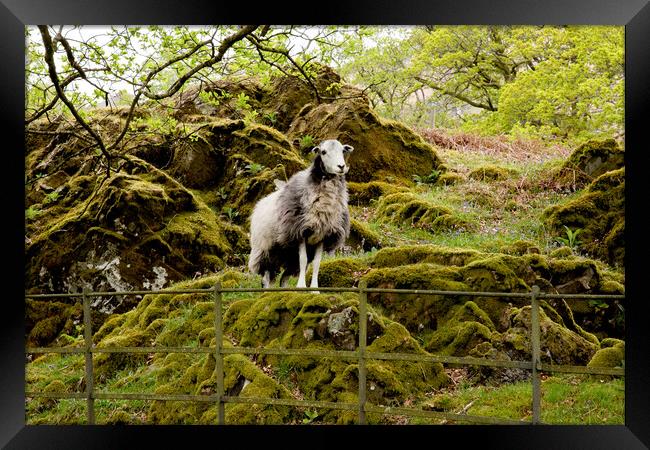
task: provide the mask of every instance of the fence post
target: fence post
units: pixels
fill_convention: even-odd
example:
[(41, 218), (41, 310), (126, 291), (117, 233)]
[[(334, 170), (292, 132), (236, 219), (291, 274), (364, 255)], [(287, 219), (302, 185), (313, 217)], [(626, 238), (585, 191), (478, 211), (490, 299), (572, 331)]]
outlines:
[(84, 322), (85, 361), (86, 392), (87, 398), (87, 421), (89, 425), (95, 424), (94, 397), (93, 391), (94, 387), (93, 362), (92, 357), (92, 334), (91, 315), (90, 300), (87, 295), (88, 289), (84, 287), (83, 294), (83, 306), (84, 314), (83, 318)]
[(223, 399), (224, 391), (224, 373), (222, 349), (223, 332), (222, 321), (222, 302), (221, 283), (217, 281), (214, 287), (214, 300), (215, 308), (214, 312), (215, 316), (215, 338), (216, 342), (215, 361), (215, 366), (217, 381), (217, 389), (218, 425), (225, 425), (225, 411)]
[(361, 280), (359, 283), (359, 334), (359, 362), (358, 367), (359, 377), (359, 425), (366, 425), (366, 419), (365, 406), (367, 393), (366, 390), (366, 359), (367, 327), (367, 293), (365, 290), (367, 286), (365, 281)]
[(539, 286), (535, 285), (532, 287), (531, 302), (531, 327), (532, 363), (532, 424), (536, 425), (540, 423), (541, 409), (541, 382), (539, 369), (540, 359), (540, 330), (539, 307), (539, 302), (538, 297), (540, 290)]

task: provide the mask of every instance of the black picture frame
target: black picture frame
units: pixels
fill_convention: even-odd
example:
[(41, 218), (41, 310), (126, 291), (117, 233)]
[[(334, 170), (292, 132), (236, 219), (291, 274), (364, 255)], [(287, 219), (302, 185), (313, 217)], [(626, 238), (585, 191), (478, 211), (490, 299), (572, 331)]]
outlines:
[[(226, 439), (238, 446), (278, 444), (303, 447), (352, 445), (353, 434), (363, 440), (353, 445), (367, 446), (376, 443), (410, 445), (462, 445), (472, 441), (484, 448), (541, 448), (635, 449), (650, 447), (650, 372), (648, 368), (648, 295), (644, 294), (645, 258), (649, 245), (642, 218), (648, 203), (646, 195), (650, 151), (646, 130), (645, 110), (650, 106), (650, 7), (647, 0), (451, 0), (440, 2), (419, 0), (342, 2), (332, 1), (282, 5), (275, 2), (254, 5), (247, 2), (210, 2), (206, 0), (148, 0), (135, 2), (123, 0), (85, 2), (81, 0), (0, 0), (0, 76), (2, 127), (0, 146), (4, 161), (2, 179), (6, 213), (2, 215), (5, 244), (0, 320), (0, 445), (9, 449), (62, 448), (163, 448), (196, 445), (220, 445)], [(24, 206), (23, 176), (19, 170), (24, 167), (24, 42), (24, 26), (42, 24), (80, 24), (95, 25), (118, 24), (225, 24), (242, 22), (280, 24), (380, 24), (384, 25), (429, 24), (560, 24), (622, 25), (626, 26), (626, 222), (626, 345), (625, 426), (468, 426), (320, 427), (112, 426), (26, 426), (24, 396), (24, 224), (22, 213)]]

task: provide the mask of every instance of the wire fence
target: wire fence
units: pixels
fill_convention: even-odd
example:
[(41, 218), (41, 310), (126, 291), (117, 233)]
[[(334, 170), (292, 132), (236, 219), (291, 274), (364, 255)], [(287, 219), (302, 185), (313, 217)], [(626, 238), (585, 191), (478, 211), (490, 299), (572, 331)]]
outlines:
[[(440, 419), (473, 423), (511, 425), (518, 424), (541, 424), (541, 372), (555, 372), (598, 375), (625, 376), (624, 368), (613, 368), (547, 364), (541, 362), (540, 321), (540, 299), (566, 299), (623, 300), (625, 295), (559, 294), (541, 293), (538, 286), (533, 286), (531, 291), (521, 293), (369, 288), (362, 279), (357, 288), (318, 288), (318, 292), (356, 292), (359, 296), (358, 344), (355, 351), (333, 350), (322, 350), (249, 347), (223, 347), (223, 294), (249, 292), (312, 292), (314, 288), (222, 288), (218, 282), (213, 288), (201, 289), (175, 289), (154, 291), (96, 292), (87, 291), (73, 294), (32, 294), (25, 297), (34, 299), (83, 297), (84, 347), (36, 347), (26, 348), (26, 354), (60, 353), (61, 354), (85, 354), (85, 392), (46, 392), (26, 391), (26, 397), (64, 399), (87, 399), (87, 424), (95, 424), (95, 400), (146, 400), (212, 402), (217, 405), (217, 424), (225, 425), (225, 403), (239, 403), (333, 409), (358, 411), (358, 424), (367, 424), (366, 413)], [(384, 353), (367, 351), (368, 293), (380, 293), (515, 298), (529, 298), (531, 302), (531, 361), (500, 360), (484, 358), (404, 353)], [(414, 408), (377, 406), (367, 403), (367, 371), (366, 364), (368, 360), (406, 361), (521, 369), (530, 370), (532, 374), (532, 420), (515, 420), (486, 416), (478, 416), (423, 410)], [(213, 295), (216, 345), (212, 347), (95, 347), (92, 341), (91, 310), (91, 297), (112, 295), (140, 295), (185, 294), (204, 293)], [(230, 354), (301, 356), (320, 358), (332, 358), (358, 361), (358, 403), (271, 398), (230, 396), (224, 394), (224, 356)], [(97, 392), (94, 387), (93, 353), (212, 353), (216, 361), (216, 394), (202, 395), (127, 393), (113, 393)]]

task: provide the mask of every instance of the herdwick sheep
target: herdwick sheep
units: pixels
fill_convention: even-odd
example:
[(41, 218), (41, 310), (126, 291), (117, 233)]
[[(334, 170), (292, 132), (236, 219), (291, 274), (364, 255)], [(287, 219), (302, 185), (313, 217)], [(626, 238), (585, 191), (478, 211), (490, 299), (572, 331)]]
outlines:
[(310, 287), (318, 287), (318, 272), (323, 251), (332, 252), (343, 245), (350, 232), (347, 185), (344, 176), (349, 171), (348, 156), (353, 150), (353, 146), (341, 144), (338, 140), (326, 140), (311, 150), (316, 155), (310, 167), (294, 174), (287, 182), (276, 181), (276, 190), (259, 201), (252, 212), (250, 230), (251, 251), (248, 265), (251, 273), (262, 275), (262, 288), (268, 288), (280, 271), (284, 269), (280, 278), (280, 285), (286, 287), (289, 276), (298, 275), (297, 287), (306, 287), (306, 269), (310, 261), (313, 268)]

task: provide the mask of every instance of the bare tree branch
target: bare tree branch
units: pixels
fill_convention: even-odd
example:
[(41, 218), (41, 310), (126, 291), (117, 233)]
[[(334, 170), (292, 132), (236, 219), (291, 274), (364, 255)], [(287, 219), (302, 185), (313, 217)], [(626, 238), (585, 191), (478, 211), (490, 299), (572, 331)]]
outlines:
[(47, 26), (39, 25), (38, 27), (41, 33), (45, 50), (45, 60), (47, 65), (50, 78), (60, 99), (68, 108), (77, 121), (93, 138), (97, 143), (102, 153), (107, 160), (107, 177), (110, 177), (110, 165), (112, 156), (106, 147), (102, 139), (79, 114), (75, 107), (65, 94), (60, 84), (54, 60), (54, 45), (48, 30)]

